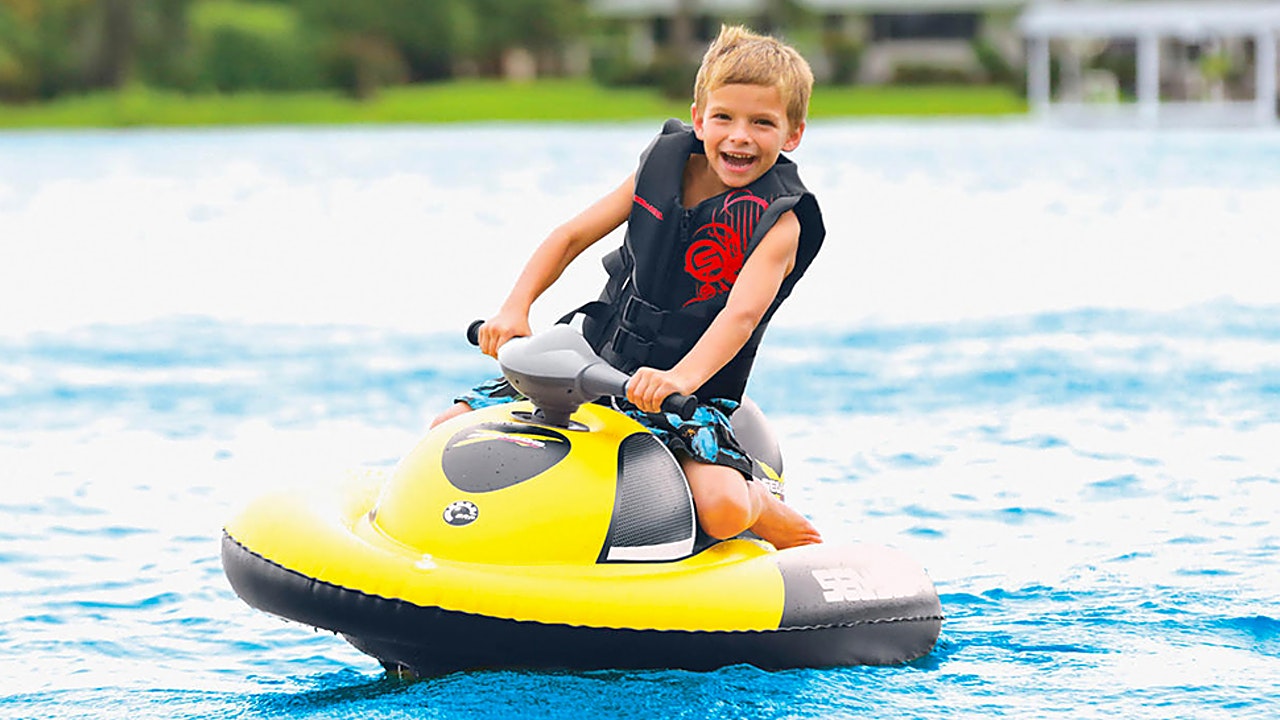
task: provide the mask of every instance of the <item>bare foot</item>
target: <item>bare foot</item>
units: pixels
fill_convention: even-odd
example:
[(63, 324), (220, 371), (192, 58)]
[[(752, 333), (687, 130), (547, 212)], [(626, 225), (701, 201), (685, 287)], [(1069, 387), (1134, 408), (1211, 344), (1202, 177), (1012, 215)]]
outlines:
[(756, 522), (750, 529), (758, 536), (774, 545), (778, 550), (801, 545), (821, 543), (822, 539), (817, 529), (797, 511), (765, 491), (767, 498), (764, 502), (764, 506)]
[(736, 536), (744, 530), (749, 529), (779, 549), (805, 544), (820, 543), (822, 539), (816, 528), (795, 510), (771, 494), (762, 483), (752, 481), (744, 482), (740, 474), (727, 467), (701, 463), (685, 458), (682, 463), (693, 497), (699, 523), (703, 530), (713, 537), (724, 539)]

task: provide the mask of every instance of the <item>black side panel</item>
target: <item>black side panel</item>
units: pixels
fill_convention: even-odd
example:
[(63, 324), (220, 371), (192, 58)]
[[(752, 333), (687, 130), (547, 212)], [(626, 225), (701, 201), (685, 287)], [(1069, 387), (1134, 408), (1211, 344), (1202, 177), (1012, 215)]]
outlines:
[(570, 441), (564, 434), (546, 427), (516, 423), (488, 423), (462, 429), (447, 441), (442, 457), (442, 469), (449, 482), (457, 488), (470, 493), (490, 492), (510, 487), (540, 474), (563, 460), (569, 453)]
[(937, 637), (941, 621), (931, 619), (866, 623), (771, 632), (689, 632), (589, 628), (505, 620), (380, 598), (310, 579), (263, 559), (224, 534), (222, 544), (223, 566), (234, 590), (252, 607), (306, 624), (340, 633), (357, 648), (389, 666), (404, 666), (423, 676), (480, 668), (570, 669), (574, 670), (664, 668), (703, 670), (744, 663), (767, 669), (900, 663), (928, 653)]
[(607, 560), (609, 548), (654, 546), (690, 540), (696, 532), (696, 522), (691, 497), (686, 480), (675, 459), (661, 442), (650, 433), (636, 433), (624, 439), (619, 448), (618, 482), (612, 519), (600, 561)]
[(907, 560), (884, 555), (887, 549), (853, 553), (835, 546), (809, 548), (807, 553), (779, 555), (776, 561), (784, 582), (784, 607), (780, 627), (797, 628), (835, 624), (896, 622), (901, 620), (942, 619), (941, 603), (935, 589), (926, 575)]

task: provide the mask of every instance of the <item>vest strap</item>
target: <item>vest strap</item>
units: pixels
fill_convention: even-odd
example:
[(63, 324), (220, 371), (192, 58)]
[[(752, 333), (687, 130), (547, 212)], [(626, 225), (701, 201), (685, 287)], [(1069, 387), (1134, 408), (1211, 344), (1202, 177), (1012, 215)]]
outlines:
[(604, 358), (612, 364), (615, 358), (620, 361), (625, 360), (628, 367), (620, 368), (627, 372), (632, 372), (643, 365), (660, 369), (669, 369), (684, 356), (679, 349), (648, 340), (620, 325), (615, 330), (610, 341), (605, 347)]
[(601, 323), (606, 322), (611, 312), (611, 308), (606, 302), (596, 300), (586, 303), (562, 316), (555, 324), (567, 324), (571, 322), (575, 316), (581, 315)]
[(621, 319), (623, 323), (639, 331), (646, 337), (654, 337), (662, 332), (666, 313), (656, 306), (643, 300), (637, 295), (632, 294), (627, 297), (622, 310)]
[(648, 359), (653, 347), (652, 343), (645, 340), (621, 327), (616, 327), (608, 342), (601, 349), (601, 356), (612, 365), (627, 373), (633, 372), (638, 368), (649, 364)]
[(629, 294), (624, 304), (620, 318), (623, 324), (646, 338), (657, 338), (665, 336), (687, 336), (693, 334), (701, 334), (707, 323), (706, 317), (709, 313), (687, 311), (682, 313), (666, 311), (634, 294)]

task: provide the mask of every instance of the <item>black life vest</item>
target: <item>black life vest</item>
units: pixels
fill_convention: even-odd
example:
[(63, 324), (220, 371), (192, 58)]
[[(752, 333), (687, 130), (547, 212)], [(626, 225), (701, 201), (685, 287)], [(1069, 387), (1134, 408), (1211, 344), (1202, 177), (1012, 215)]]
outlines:
[(775, 298), (747, 343), (719, 372), (695, 392), (701, 400), (716, 397), (740, 401), (766, 325), (814, 259), (826, 234), (817, 201), (800, 180), (795, 164), (781, 155), (772, 169), (745, 188), (736, 188), (686, 209), (682, 202), (683, 174), (690, 155), (705, 151), (690, 127), (673, 118), (642, 154), (635, 182), (635, 195), (623, 245), (603, 260), (610, 277), (599, 300), (580, 309), (585, 316), (583, 333), (598, 355), (628, 374), (643, 366), (669, 370), (693, 347), (722, 308), (745, 261), (783, 212), (795, 211), (802, 228), (794, 268), (785, 278)]

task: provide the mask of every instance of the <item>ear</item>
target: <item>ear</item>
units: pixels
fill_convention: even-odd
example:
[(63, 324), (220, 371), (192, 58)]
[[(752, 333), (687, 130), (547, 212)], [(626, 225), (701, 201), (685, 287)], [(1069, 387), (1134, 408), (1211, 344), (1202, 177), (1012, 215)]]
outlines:
[(782, 146), (782, 150), (788, 152), (792, 151), (798, 147), (806, 127), (806, 121), (801, 121), (793, 133), (788, 136)]
[(696, 103), (691, 104), (690, 112), (693, 128), (697, 139), (702, 140), (703, 126), (703, 120)]

